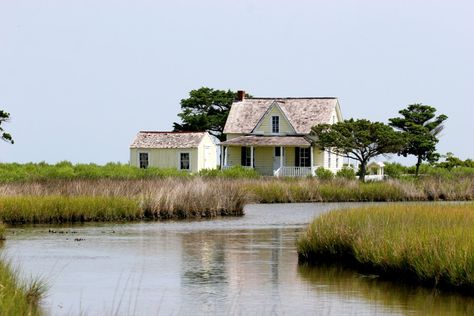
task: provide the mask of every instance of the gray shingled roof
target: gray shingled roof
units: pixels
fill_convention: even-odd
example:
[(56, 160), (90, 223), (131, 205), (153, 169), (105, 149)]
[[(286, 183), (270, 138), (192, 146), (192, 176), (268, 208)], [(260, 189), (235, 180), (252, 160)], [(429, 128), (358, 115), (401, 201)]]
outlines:
[(144, 131), (140, 131), (136, 136), (130, 148), (197, 148), (203, 138), (207, 133), (205, 132), (166, 132)]
[(259, 146), (263, 147), (267, 146), (271, 147), (278, 146), (285, 146), (306, 147), (311, 145), (311, 142), (304, 136), (258, 136), (250, 135), (248, 136), (242, 136), (231, 139), (220, 143), (220, 145), (231, 146)]
[(273, 103), (276, 101), (298, 134), (309, 134), (311, 127), (317, 124), (331, 122), (331, 114), (337, 104), (337, 98), (329, 97), (322, 97), (320, 98), (250, 98), (233, 103), (224, 129), (224, 133), (251, 133), (262, 117)]

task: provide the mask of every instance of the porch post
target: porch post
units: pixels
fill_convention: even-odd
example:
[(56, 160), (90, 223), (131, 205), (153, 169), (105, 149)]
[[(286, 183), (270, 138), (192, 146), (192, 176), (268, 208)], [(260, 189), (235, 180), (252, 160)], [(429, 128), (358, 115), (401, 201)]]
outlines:
[(223, 149), (224, 147), (224, 166), (227, 167), (228, 161), (228, 146), (224, 146)]
[(224, 146), (222, 145), (220, 145), (220, 169), (223, 170), (224, 152), (223, 153)]
[(310, 148), (310, 163), (311, 171), (311, 175), (314, 176), (314, 159), (313, 155), (314, 157), (313, 151), (314, 149), (312, 145)]
[(280, 168), (284, 167), (283, 166), (284, 161), (283, 158), (283, 151), (284, 147), (282, 146), (280, 146)]
[(251, 166), (253, 170), (254, 166), (254, 148), (252, 145), (250, 148), (251, 150), (249, 151), (251, 151), (250, 155), (251, 161)]

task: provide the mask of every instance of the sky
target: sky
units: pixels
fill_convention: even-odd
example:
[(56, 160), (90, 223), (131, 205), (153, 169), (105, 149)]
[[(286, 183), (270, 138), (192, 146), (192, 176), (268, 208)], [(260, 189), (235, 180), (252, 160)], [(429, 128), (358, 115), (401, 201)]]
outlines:
[[(255, 97), (338, 96), (344, 118), (361, 118), (385, 122), (409, 104), (420, 103), (430, 105), (449, 117), (438, 145), (439, 153), (451, 152), (464, 159), (474, 157), (474, 1), (337, 1), (286, 1), (274, 0), (126, 1), (0, 0), (0, 108), (11, 113), (11, 121), (1, 126), (13, 135), (16, 144), (0, 143), (0, 162), (56, 162), (67, 160), (77, 163), (129, 162), (129, 145), (139, 130), (170, 130), (180, 110), (180, 100), (187, 97), (190, 90), (206, 86), (217, 89), (244, 90)], [(410, 164), (414, 160), (402, 159), (401, 163)]]

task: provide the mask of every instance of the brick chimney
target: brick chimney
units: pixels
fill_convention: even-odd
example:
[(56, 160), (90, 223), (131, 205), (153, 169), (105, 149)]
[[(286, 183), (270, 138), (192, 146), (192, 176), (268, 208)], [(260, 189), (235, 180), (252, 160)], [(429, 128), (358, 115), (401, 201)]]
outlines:
[(245, 97), (245, 91), (243, 90), (238, 90), (237, 93), (237, 101), (244, 101)]

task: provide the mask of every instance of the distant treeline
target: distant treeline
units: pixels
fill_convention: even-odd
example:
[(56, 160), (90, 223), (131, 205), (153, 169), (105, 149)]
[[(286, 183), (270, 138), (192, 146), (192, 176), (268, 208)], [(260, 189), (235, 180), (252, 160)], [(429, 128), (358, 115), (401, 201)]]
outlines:
[[(451, 178), (461, 176), (465, 176), (474, 175), (474, 163), (469, 159), (462, 164), (458, 165), (454, 165), (444, 162), (437, 164), (433, 165), (427, 164), (421, 164), (419, 171), (421, 176), (432, 176), (444, 178)], [(405, 166), (398, 163), (385, 163), (385, 168), (384, 166), (385, 174), (389, 177), (398, 179), (406, 177), (411, 177), (415, 175), (416, 166)]]

